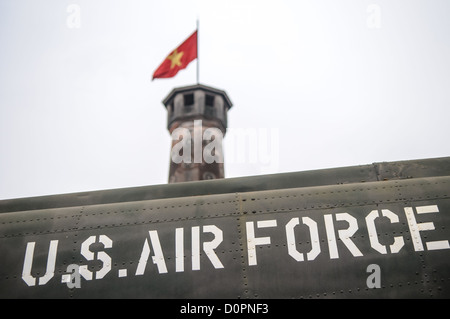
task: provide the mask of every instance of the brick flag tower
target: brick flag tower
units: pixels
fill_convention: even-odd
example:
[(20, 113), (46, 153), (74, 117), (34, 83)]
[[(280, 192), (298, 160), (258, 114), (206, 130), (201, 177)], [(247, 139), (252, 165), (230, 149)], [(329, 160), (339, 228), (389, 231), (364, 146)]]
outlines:
[(172, 138), (169, 175), (169, 183), (224, 178), (224, 162), (222, 140), (226, 133), (227, 125), (227, 112), (232, 107), (232, 103), (224, 91), (200, 84), (190, 86), (175, 88), (163, 101), (168, 113), (168, 129)]

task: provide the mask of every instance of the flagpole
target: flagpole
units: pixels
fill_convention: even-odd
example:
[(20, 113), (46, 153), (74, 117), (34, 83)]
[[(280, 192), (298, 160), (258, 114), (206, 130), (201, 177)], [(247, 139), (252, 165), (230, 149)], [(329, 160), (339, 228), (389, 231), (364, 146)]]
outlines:
[(196, 76), (197, 80), (197, 84), (199, 84), (199, 48), (198, 43), (199, 43), (198, 39), (199, 35), (199, 20), (197, 17), (197, 74)]

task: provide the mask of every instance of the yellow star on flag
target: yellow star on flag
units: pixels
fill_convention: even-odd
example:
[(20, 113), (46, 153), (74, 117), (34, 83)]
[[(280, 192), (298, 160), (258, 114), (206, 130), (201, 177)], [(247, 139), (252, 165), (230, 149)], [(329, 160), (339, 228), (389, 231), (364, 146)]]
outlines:
[(179, 52), (179, 54), (176, 48), (167, 58), (168, 59), (171, 61), (171, 69), (172, 69), (176, 66), (180, 66), (182, 65), (181, 61), (182, 55), (183, 57), (184, 52)]
[(169, 78), (173, 77), (181, 70), (186, 68), (190, 63), (192, 61), (197, 58), (197, 29), (193, 34), (167, 56), (159, 67), (154, 71), (152, 80), (159, 78)]

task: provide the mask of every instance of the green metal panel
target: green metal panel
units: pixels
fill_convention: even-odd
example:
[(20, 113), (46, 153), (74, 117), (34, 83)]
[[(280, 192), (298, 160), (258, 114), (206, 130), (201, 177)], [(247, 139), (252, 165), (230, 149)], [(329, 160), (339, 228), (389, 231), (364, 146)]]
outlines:
[[(188, 183), (4, 201), (0, 202), (0, 257), (0, 298), (302, 298), (395, 298), (402, 297), (425, 298), (431, 297), (450, 298), (450, 214), (450, 189), (449, 158), (396, 163), (387, 163), (355, 167), (227, 180)], [(68, 265), (83, 267), (79, 288), (69, 288), (64, 281), (69, 278)], [(367, 281), (372, 274), (366, 270), (373, 264), (379, 267), (380, 288), (371, 288)]]

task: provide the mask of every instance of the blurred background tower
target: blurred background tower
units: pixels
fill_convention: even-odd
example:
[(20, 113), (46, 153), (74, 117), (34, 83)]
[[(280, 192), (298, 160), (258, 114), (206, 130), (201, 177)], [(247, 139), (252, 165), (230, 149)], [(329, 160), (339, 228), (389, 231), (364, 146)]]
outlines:
[[(199, 84), (197, 85), (175, 88), (163, 101), (168, 113), (168, 129), (172, 137), (169, 176), (169, 183), (225, 178), (224, 171), (222, 140), (220, 138), (216, 139), (216, 135), (225, 136), (227, 127), (227, 112), (233, 106), (225, 91)], [(210, 152), (211, 148), (205, 150), (209, 143), (215, 141), (215, 146), (211, 153), (218, 159), (209, 164), (205, 159), (204, 152)], [(175, 154), (176, 157), (190, 158), (190, 160), (184, 160), (178, 163), (173, 160)], [(182, 136), (176, 137), (180, 132), (188, 132), (187, 136)], [(187, 154), (182, 153), (187, 150), (191, 150), (191, 155), (186, 157)], [(213, 136), (210, 134), (214, 131), (218, 133)], [(178, 134), (172, 134), (176, 129)], [(181, 145), (184, 146), (180, 152)]]

